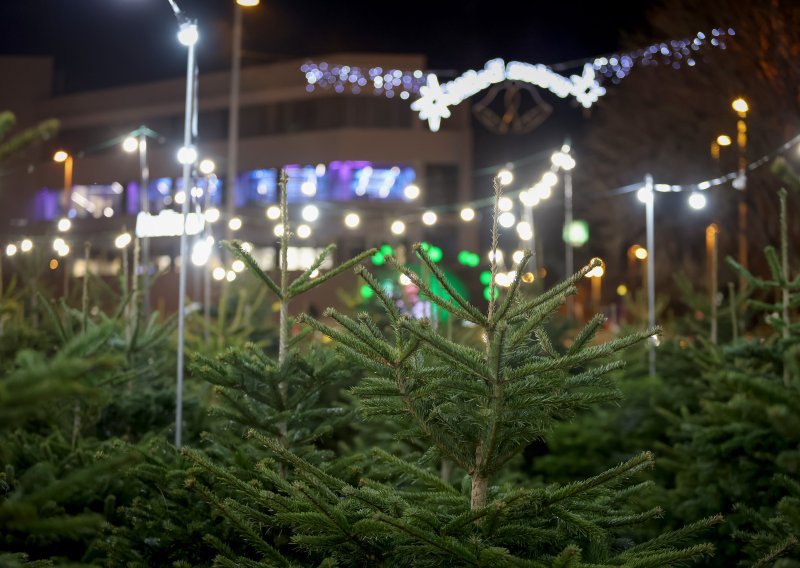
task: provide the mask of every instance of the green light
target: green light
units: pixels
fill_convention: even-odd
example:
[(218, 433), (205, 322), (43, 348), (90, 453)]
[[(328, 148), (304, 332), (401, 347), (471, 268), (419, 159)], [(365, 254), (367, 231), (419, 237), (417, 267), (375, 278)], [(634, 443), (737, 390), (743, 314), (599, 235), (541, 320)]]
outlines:
[(458, 253), (457, 259), (460, 264), (469, 266), (470, 264), (471, 253), (468, 251), (463, 251), (463, 250)]
[(483, 271), (480, 275), (480, 281), (484, 286), (488, 286), (491, 282), (492, 278), (491, 272), (489, 271)]
[(383, 244), (380, 248), (380, 253), (384, 255), (391, 255), (393, 254), (393, 250), (391, 246), (387, 244)]
[(429, 243), (425, 242), (421, 242), (420, 245), (420, 247), (423, 251), (428, 252), (431, 247), (431, 246)]
[(563, 240), (567, 243), (571, 244), (572, 246), (579, 247), (586, 243), (589, 238), (589, 228), (587, 222), (582, 220), (577, 220), (565, 226), (563, 232)]
[(374, 294), (374, 291), (369, 285), (365, 284), (360, 287), (360, 294), (362, 298), (367, 299), (371, 298)]
[(374, 265), (379, 266), (383, 265), (385, 262), (385, 256), (383, 252), (382, 251), (378, 251), (372, 255), (371, 260)]
[(443, 252), (439, 247), (433, 246), (429, 248), (428, 254), (429, 258), (435, 263), (437, 263), (441, 261), (443, 257)]
[[(484, 293), (483, 291), (484, 298), (488, 301), (490, 301), (491, 297), (492, 288), (488, 286), (484, 288)], [(496, 299), (499, 295), (499, 290), (496, 288), (494, 288), (494, 298)]]
[(474, 253), (470, 253), (470, 254), (467, 265), (471, 267), (477, 267), (480, 263), (480, 258), (478, 254)]

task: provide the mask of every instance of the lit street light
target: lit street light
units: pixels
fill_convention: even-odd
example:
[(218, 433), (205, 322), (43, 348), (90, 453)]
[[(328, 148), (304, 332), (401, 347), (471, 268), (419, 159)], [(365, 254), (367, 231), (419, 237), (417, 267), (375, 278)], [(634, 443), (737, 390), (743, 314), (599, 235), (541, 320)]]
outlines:
[[(746, 199), (747, 180), (746, 176), (747, 160), (746, 156), (747, 134), (747, 114), (749, 110), (749, 105), (745, 99), (739, 97), (732, 102), (731, 106), (738, 116), (737, 123), (738, 173), (738, 177), (733, 182), (734, 187), (739, 190), (738, 201), (738, 260), (740, 265), (746, 269), (748, 265), (747, 224), (748, 220), (748, 211)], [(739, 279), (740, 289), (744, 289), (746, 282), (743, 273)]]
[(228, 218), (233, 217), (235, 208), (235, 200), (234, 196), (238, 163), (239, 121), (242, 47), (243, 21), (243, 8), (259, 6), (260, 0), (236, 0), (234, 7), (234, 15), (231, 64), (228, 133), (228, 147), (226, 181), (226, 197), (225, 210)]
[(70, 199), (70, 194), (72, 185), (73, 173), (73, 158), (66, 150), (59, 150), (54, 153), (53, 158), (54, 162), (59, 163), (63, 163), (64, 167), (64, 197), (64, 209), (65, 211), (69, 209)]

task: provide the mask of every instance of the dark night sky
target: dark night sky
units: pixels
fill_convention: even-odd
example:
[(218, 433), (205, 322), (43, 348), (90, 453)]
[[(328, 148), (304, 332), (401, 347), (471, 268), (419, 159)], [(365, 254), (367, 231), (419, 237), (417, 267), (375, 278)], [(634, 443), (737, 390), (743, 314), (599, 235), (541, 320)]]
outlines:
[[(491, 57), (516, 58), (526, 61), (549, 63), (596, 55), (616, 49), (622, 32), (636, 32), (643, 23), (646, 2), (631, 0), (612, 2), (561, 2), (465, 0), (382, 2), (374, 0), (263, 0), (260, 6), (246, 15), (244, 48), (250, 62), (309, 56), (331, 51), (346, 50), (427, 53), (431, 68), (459, 70), (481, 67)], [(175, 21), (166, 0), (0, 0), (0, 54), (55, 55), (58, 74), (57, 85), (63, 90), (74, 91), (182, 75), (185, 54), (174, 39)], [(179, 0), (183, 10), (199, 19), (204, 35), (200, 47), (200, 63), (205, 70), (228, 66), (232, 0)]]

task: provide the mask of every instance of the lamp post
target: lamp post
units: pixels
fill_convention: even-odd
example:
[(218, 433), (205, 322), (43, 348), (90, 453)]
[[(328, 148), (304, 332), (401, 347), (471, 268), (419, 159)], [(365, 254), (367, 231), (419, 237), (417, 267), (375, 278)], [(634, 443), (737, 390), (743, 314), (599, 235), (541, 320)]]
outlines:
[(65, 213), (68, 212), (69, 206), (73, 175), (73, 156), (64, 150), (57, 150), (53, 156), (53, 160), (57, 163), (63, 163), (64, 171), (64, 203)]
[[(740, 97), (733, 101), (731, 105), (737, 116), (738, 176), (733, 186), (739, 190), (738, 203), (738, 260), (742, 267), (748, 268), (747, 233), (747, 219), (748, 215), (746, 197), (747, 180), (746, 175), (747, 160), (746, 156), (747, 134), (747, 125), (746, 120), (749, 106), (746, 100)], [(740, 275), (739, 288), (744, 289), (746, 282), (744, 275)]]
[[(637, 196), (645, 205), (646, 226), (647, 274), (648, 323), (651, 328), (655, 326), (655, 280), (654, 269), (655, 265), (654, 244), (654, 202), (653, 179), (651, 175), (647, 173), (644, 187), (640, 189)], [(650, 337), (648, 341), (649, 374), (654, 377), (656, 369), (656, 355), (655, 351), (656, 343), (655, 337)]]
[[(149, 177), (149, 170), (147, 154), (147, 137), (149, 130), (142, 125), (138, 130), (134, 132), (123, 141), (123, 149), (127, 152), (132, 153), (138, 151), (140, 171), (139, 206), (140, 212), (149, 213), (149, 197), (148, 193)], [(146, 320), (149, 314), (150, 302), (149, 276), (150, 270), (150, 246), (148, 237), (141, 237), (141, 265), (143, 269), (142, 278), (142, 315)], [(138, 274), (134, 273), (133, 278), (137, 280)]]
[[(225, 205), (226, 217), (229, 219), (233, 218), (235, 210), (235, 198), (234, 194), (238, 164), (239, 113), (241, 60), (242, 46), (243, 8), (259, 6), (260, 0), (236, 0), (234, 7), (234, 18), (232, 52), (228, 134), (228, 145), (225, 186)], [(231, 238), (230, 230), (227, 231), (227, 238)]]
[(195, 46), (199, 38), (199, 34), (196, 20), (189, 19), (179, 8), (174, 0), (168, 0), (179, 23), (178, 39), (187, 49), (187, 63), (183, 145), (178, 154), (179, 160), (183, 167), (183, 186), (186, 196), (182, 205), (182, 214), (183, 220), (180, 238), (180, 255), (178, 325), (176, 384), (176, 411), (175, 446), (180, 449), (182, 441), (182, 431), (184, 360), (185, 320), (186, 278), (188, 269), (187, 238), (186, 226), (189, 210), (192, 167), (197, 160), (197, 152), (193, 145), (193, 124), (196, 80)]

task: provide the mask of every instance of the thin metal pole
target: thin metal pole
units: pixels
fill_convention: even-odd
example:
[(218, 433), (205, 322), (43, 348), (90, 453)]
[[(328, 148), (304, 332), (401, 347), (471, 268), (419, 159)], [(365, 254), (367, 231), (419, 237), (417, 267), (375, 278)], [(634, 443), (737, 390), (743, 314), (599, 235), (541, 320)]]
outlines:
[[(142, 126), (139, 136), (140, 181), (140, 212), (149, 213), (149, 170), (147, 152), (147, 137)], [(141, 241), (141, 260), (142, 278), (141, 283), (142, 297), (142, 315), (145, 320), (149, 317), (150, 301), (150, 284), (149, 280), (150, 272), (150, 243), (148, 237), (143, 237)], [(138, 278), (138, 274), (134, 274), (134, 278)]]
[[(228, 220), (234, 216), (235, 206), (235, 188), (238, 164), (239, 118), (240, 94), (241, 49), (242, 39), (242, 9), (237, 3), (234, 7), (234, 20), (232, 54), (228, 133), (228, 146), (225, 187), (225, 206), (226, 216)], [(230, 228), (226, 228), (226, 238), (230, 239), (232, 236)]]
[[(188, 267), (187, 240), (186, 225), (189, 211), (191, 176), (192, 163), (183, 163), (183, 188), (186, 195), (182, 205), (183, 227), (180, 238), (180, 258), (178, 322), (177, 366), (176, 389), (176, 410), (175, 443), (176, 448), (180, 449), (182, 440), (183, 389), (184, 367), (185, 314), (186, 282)], [(187, 66), (184, 135), (184, 147), (191, 147), (195, 80), (195, 54), (194, 45), (188, 45), (187, 50)]]
[[(645, 185), (648, 196), (646, 203), (646, 228), (647, 250), (648, 254), (647, 259), (647, 275), (648, 313), (648, 323), (651, 328), (655, 326), (655, 257), (654, 228), (654, 201), (655, 197), (653, 189), (653, 179), (651, 175), (647, 174), (645, 180)], [(655, 338), (648, 339), (649, 372), (650, 376), (654, 376), (656, 371), (656, 354), (655, 349), (656, 345)]]
[[(573, 198), (572, 175), (570, 171), (566, 171), (564, 175), (564, 221), (565, 231), (563, 231), (566, 235), (573, 222)], [(565, 239), (565, 278), (569, 277), (573, 274), (574, 258), (574, 250), (569, 238)], [(567, 314), (568, 318), (573, 318), (573, 295), (567, 296)]]

